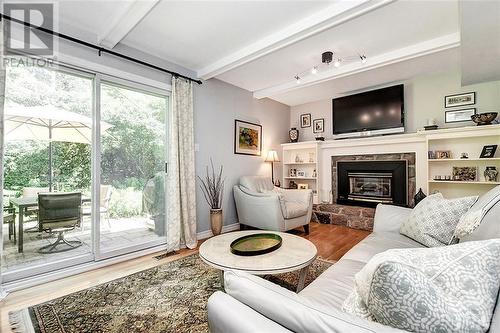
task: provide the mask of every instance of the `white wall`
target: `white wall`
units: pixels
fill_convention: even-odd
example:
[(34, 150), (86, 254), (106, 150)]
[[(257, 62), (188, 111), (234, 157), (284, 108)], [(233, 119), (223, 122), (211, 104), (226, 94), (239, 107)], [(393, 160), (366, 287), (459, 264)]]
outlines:
[[(438, 75), (418, 78), (405, 82), (405, 110), (406, 132), (411, 133), (424, 126), (429, 118), (435, 118), (439, 127), (452, 127), (474, 125), (470, 122), (449, 124), (444, 124), (444, 96), (462, 92), (476, 92), (476, 105), (471, 107), (477, 108), (477, 112), (496, 111), (500, 111), (500, 81), (495, 81), (467, 86), (461, 87), (461, 77), (460, 73), (449, 73)], [(325, 131), (323, 134), (327, 139), (332, 137), (332, 103), (331, 99), (318, 101), (291, 107), (290, 127), (296, 127), (300, 130), (299, 140), (304, 141), (313, 140), (314, 136), (312, 132), (312, 127), (302, 129), (299, 125), (299, 120), (300, 114), (307, 113), (311, 113), (312, 119), (325, 118)], [(468, 108), (468, 106), (460, 108)]]
[[(205, 166), (209, 165), (211, 157), (216, 167), (223, 164), (226, 181), (223, 207), (224, 213), (224, 224), (228, 225), (237, 222), (232, 189), (241, 175), (262, 175), (271, 176), (270, 163), (264, 162), (266, 152), (271, 149), (279, 152), (281, 160), (281, 143), (287, 142), (290, 119), (290, 107), (268, 99), (258, 100), (253, 98), (252, 93), (215, 79), (211, 79), (196, 87), (195, 92), (195, 142), (199, 145), (199, 149), (196, 153), (196, 173), (201, 176), (205, 173)], [(261, 124), (263, 133), (263, 153), (261, 157), (234, 154), (234, 119), (238, 119)], [(198, 180), (197, 185), (197, 202), (198, 232), (209, 230), (209, 208), (201, 192)], [(281, 179), (281, 163), (275, 163), (275, 178)]]

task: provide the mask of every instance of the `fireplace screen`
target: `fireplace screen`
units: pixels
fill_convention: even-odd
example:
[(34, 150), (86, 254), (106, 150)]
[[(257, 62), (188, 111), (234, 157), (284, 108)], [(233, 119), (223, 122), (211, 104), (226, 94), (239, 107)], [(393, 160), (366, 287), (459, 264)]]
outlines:
[(392, 173), (354, 173), (348, 172), (349, 184), (349, 190), (348, 199), (353, 200), (362, 201), (389, 203), (393, 203), (391, 185), (392, 177)]

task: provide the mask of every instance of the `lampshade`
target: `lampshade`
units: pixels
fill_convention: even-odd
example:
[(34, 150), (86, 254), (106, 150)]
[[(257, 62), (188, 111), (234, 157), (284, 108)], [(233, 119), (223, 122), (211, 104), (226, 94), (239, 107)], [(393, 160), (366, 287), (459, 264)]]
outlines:
[(278, 156), (277, 151), (273, 150), (270, 150), (267, 155), (266, 159), (264, 160), (267, 162), (279, 162), (279, 160)]

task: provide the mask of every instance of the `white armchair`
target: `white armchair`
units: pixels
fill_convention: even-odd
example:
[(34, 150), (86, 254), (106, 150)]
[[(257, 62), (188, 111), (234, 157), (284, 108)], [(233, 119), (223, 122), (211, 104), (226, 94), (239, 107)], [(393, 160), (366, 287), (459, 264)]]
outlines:
[(274, 187), (270, 178), (257, 176), (244, 176), (239, 179), (239, 184), (234, 186), (234, 195), (239, 221), (240, 224), (266, 230), (280, 231), (284, 232), (304, 225), (305, 233), (309, 233), (309, 223), (311, 219), (312, 209), (312, 190), (291, 190)]

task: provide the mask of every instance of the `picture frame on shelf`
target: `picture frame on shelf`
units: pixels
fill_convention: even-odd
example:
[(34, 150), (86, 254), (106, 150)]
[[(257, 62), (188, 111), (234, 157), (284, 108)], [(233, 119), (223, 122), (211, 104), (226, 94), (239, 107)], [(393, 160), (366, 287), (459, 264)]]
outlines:
[(305, 190), (309, 188), (308, 184), (296, 184), (298, 185), (298, 189)]
[(311, 127), (311, 114), (309, 113), (305, 114), (301, 114), (300, 117), (300, 122), (301, 128), (304, 128)]
[(253, 123), (235, 119), (234, 138), (234, 154), (260, 156), (262, 149), (262, 125)]
[(296, 177), (304, 177), (306, 176), (305, 171), (301, 170), (297, 170), (296, 173)]
[(435, 151), (428, 151), (428, 159), (436, 159), (436, 156)]
[(314, 119), (313, 122), (313, 133), (323, 133), (324, 131), (324, 118), (320, 118), (318, 119)]
[(435, 159), (450, 159), (452, 158), (452, 154), (451, 151), (447, 150), (437, 150), (439, 151), (435, 151)]
[(445, 96), (444, 100), (445, 108), (451, 108), (460, 106), (473, 105), (476, 103), (476, 93), (474, 92), (467, 92), (469, 93), (464, 93), (456, 94)]
[(470, 117), (476, 114), (476, 108), (470, 108), (468, 109), (449, 110), (445, 111), (445, 123), (452, 123), (461, 122), (472, 121)]
[(453, 180), (460, 181), (477, 181), (478, 173), (478, 169), (476, 166), (472, 167), (458, 167), (454, 166), (452, 169)]
[(480, 155), (480, 158), (494, 158), (498, 145), (484, 145)]

